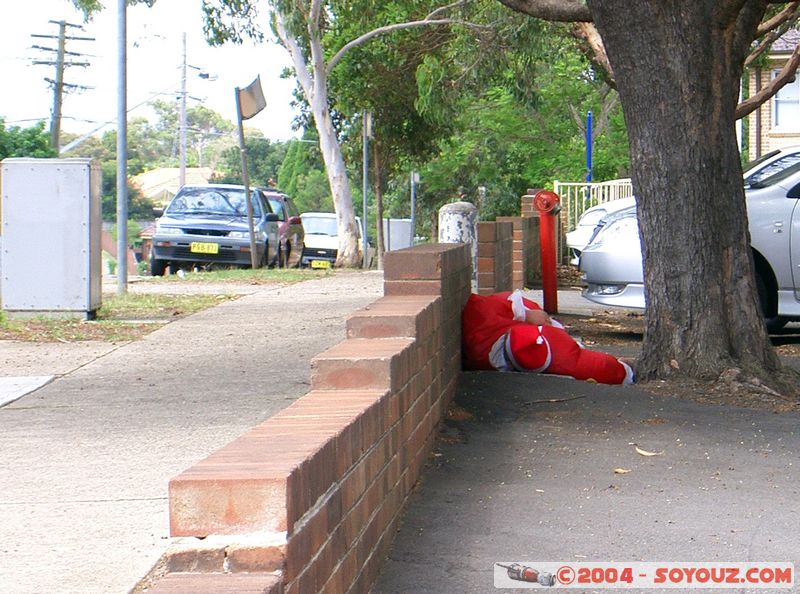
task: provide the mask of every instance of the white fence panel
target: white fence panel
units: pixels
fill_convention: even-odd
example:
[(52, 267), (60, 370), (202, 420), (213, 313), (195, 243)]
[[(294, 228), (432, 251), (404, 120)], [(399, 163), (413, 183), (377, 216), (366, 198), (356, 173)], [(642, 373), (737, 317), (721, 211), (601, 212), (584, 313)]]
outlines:
[(561, 215), (564, 232), (572, 231), (577, 225), (578, 220), (585, 210), (599, 204), (627, 197), (633, 196), (633, 190), (630, 178), (625, 178), (603, 182), (591, 183), (554, 181), (554, 192), (560, 196), (562, 208)]

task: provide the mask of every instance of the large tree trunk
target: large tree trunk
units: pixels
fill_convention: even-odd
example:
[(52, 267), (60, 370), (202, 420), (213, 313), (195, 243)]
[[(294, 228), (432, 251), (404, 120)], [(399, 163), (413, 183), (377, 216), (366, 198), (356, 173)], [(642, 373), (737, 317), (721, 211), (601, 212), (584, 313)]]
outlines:
[(766, 6), (762, 0), (727, 1), (711, 0), (588, 0), (588, 6), (603, 40), (614, 71), (629, 134), (633, 184), (637, 198), (648, 306), (642, 355), (636, 368), (640, 379), (664, 378), (676, 373), (709, 380), (735, 366), (756, 377), (769, 380), (781, 367), (769, 341), (756, 297), (739, 152), (734, 132), (734, 115), (745, 54)]
[[(361, 264), (358, 248), (357, 227), (353, 210), (352, 195), (340, 144), (332, 124), (328, 102), (327, 73), (318, 24), (313, 18), (308, 25), (311, 54), (310, 64), (306, 61), (306, 57), (295, 39), (286, 29), (286, 16), (280, 9), (274, 12), (276, 32), (280, 41), (292, 59), (298, 81), (310, 106), (319, 138), (320, 147), (327, 175), (337, 217), (337, 229), (339, 244), (336, 266), (356, 267)], [(319, 5), (314, 13), (319, 17)]]
[(312, 111), (319, 139), (324, 164), (332, 194), (336, 214), (339, 243), (337, 262), (337, 266), (356, 267), (361, 266), (361, 259), (359, 255), (358, 246), (357, 226), (353, 210), (353, 203), (350, 185), (340, 145), (333, 129), (327, 102), (327, 93), (316, 93), (312, 102)]

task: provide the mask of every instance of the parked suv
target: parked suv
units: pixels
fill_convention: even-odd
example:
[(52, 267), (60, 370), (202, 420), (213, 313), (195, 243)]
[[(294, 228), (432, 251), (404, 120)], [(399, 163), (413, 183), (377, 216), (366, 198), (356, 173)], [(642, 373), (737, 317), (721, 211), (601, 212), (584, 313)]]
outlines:
[(261, 189), (269, 204), (272, 212), (278, 216), (279, 223), (278, 227), (279, 239), (277, 257), (277, 265), (281, 267), (299, 267), (304, 245), (304, 229), (299, 212), (292, 200), (286, 195), (272, 188)]
[[(236, 185), (208, 184), (210, 185), (184, 186), (172, 200), (157, 221), (152, 243), (150, 270), (153, 276), (163, 275), (167, 266), (173, 271), (180, 267), (217, 265), (251, 266), (251, 253), (247, 206), (244, 187)], [(251, 193), (256, 241), (257, 261), (262, 266), (275, 264), (280, 260), (279, 216), (272, 212), (267, 196), (262, 190), (252, 188)]]
[[(757, 289), (768, 329), (777, 330), (790, 320), (800, 320), (800, 207), (800, 147), (790, 147), (771, 152), (745, 168), (744, 179), (751, 245), (755, 267)], [(604, 305), (645, 308), (645, 298), (641, 250), (635, 206), (615, 212), (600, 221), (591, 240), (581, 253), (580, 264), (587, 287), (583, 294), (586, 298)]]

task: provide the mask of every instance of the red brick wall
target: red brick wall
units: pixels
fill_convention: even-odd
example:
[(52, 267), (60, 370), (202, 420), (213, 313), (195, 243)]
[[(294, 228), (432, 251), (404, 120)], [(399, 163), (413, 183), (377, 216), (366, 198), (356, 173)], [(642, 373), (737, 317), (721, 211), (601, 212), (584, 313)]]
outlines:
[(541, 259), (539, 245), (539, 217), (528, 216), (524, 217), (497, 217), (497, 222), (510, 222), (513, 226), (512, 255), (512, 289), (522, 289), (534, 287), (541, 283)]
[[(169, 587), (164, 579), (149, 592), (196, 592), (202, 574), (214, 579), (243, 572), (265, 576), (278, 569), (282, 578), (267, 591), (287, 593), (369, 591), (390, 546), (403, 509), (432, 446), (436, 428), (456, 390), (460, 369), (460, 313), (470, 293), (470, 252), (463, 244), (432, 244), (387, 253), (384, 264), (385, 296), (352, 316), (347, 322), (346, 339), (312, 359), (312, 390), (285, 409), (170, 481), (170, 534), (178, 538), (164, 562), (171, 573)], [(193, 582), (181, 591), (178, 576)]]
[(477, 268), (477, 294), (484, 295), (512, 289), (513, 226), (512, 222), (479, 222), (477, 232), (478, 249)]

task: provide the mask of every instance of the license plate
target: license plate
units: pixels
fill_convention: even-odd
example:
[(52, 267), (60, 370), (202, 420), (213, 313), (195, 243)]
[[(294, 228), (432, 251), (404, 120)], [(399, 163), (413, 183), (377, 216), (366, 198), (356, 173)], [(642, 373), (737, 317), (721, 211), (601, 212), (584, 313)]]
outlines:
[(191, 242), (190, 245), (190, 252), (194, 253), (211, 254), (219, 254), (219, 246), (217, 243)]
[(311, 260), (311, 268), (316, 269), (326, 269), (331, 267), (331, 263), (327, 260)]

